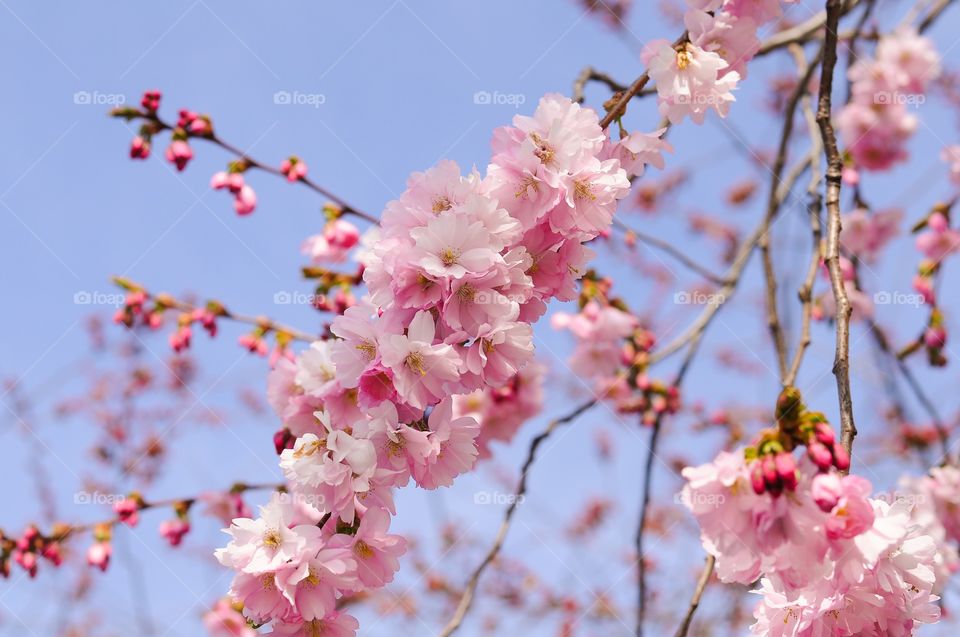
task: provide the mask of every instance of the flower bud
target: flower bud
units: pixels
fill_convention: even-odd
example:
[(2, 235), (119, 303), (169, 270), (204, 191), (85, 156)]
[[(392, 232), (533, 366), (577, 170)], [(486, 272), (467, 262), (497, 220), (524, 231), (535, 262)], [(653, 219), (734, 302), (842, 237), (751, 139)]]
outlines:
[(850, 456), (846, 449), (840, 443), (835, 443), (832, 448), (833, 464), (841, 471), (847, 471), (850, 467)]
[(752, 488), (757, 495), (762, 495), (765, 491), (765, 484), (761, 462), (758, 460), (752, 463), (750, 474)]
[(798, 484), (797, 473), (797, 467), (793, 455), (787, 452), (782, 452), (775, 455), (774, 460), (778, 475), (785, 488), (791, 491), (795, 490)]
[(808, 455), (817, 466), (820, 471), (827, 471), (833, 464), (833, 455), (828, 447), (819, 442), (813, 442), (807, 445), (807, 451)]
[(830, 447), (835, 443), (835, 437), (833, 429), (828, 423), (822, 422), (817, 422), (814, 428), (814, 434), (817, 441), (825, 446)]

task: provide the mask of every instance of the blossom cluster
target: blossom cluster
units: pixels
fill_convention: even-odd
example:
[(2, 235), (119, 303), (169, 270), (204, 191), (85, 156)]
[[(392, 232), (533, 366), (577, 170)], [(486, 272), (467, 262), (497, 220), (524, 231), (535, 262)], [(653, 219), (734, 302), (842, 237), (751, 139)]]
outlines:
[(643, 49), (643, 59), (657, 87), (659, 112), (675, 125), (688, 116), (697, 123), (702, 123), (707, 112), (712, 109), (724, 117), (735, 99), (732, 93), (740, 80), (746, 76), (747, 64), (759, 51), (760, 43), (757, 34), (760, 27), (780, 17), (782, 13), (780, 0), (687, 0), (688, 8), (683, 17), (688, 36), (676, 45), (662, 39), (649, 42)]
[[(717, 576), (725, 583), (751, 584), (761, 580), (756, 592), (762, 598), (754, 613), (753, 634), (775, 637), (787, 636), (912, 635), (917, 625), (934, 622), (939, 618), (938, 595), (945, 574), (956, 567), (956, 553), (944, 547), (945, 530), (939, 541), (916, 520), (926, 514), (905, 498), (889, 499), (872, 495), (872, 486), (865, 478), (844, 474), (850, 459), (833, 438), (833, 432), (820, 415), (808, 411), (788, 389), (778, 404), (778, 429), (763, 433), (757, 445), (737, 453), (721, 452), (712, 462), (682, 471), (687, 483), (680, 497), (699, 522), (703, 547), (716, 558)], [(955, 474), (929, 479), (916, 487), (931, 493), (940, 489), (944, 505), (956, 496)], [(792, 442), (806, 437), (807, 455), (796, 461)], [(928, 512), (926, 527), (934, 527), (936, 515)]]
[(856, 169), (879, 171), (887, 170), (907, 157), (906, 143), (917, 128), (917, 118), (909, 110), (923, 103), (928, 85), (940, 75), (940, 60), (932, 42), (912, 29), (904, 27), (882, 37), (877, 45), (874, 58), (864, 57), (852, 65), (848, 72), (852, 91), (851, 99), (837, 115), (836, 122), (840, 135)]
[(580, 378), (593, 381), (595, 394), (613, 403), (619, 413), (640, 413), (642, 424), (651, 425), (662, 415), (674, 413), (680, 408), (680, 398), (677, 388), (652, 379), (647, 372), (649, 354), (656, 342), (653, 334), (641, 326), (637, 318), (629, 311), (621, 299), (608, 299), (609, 281), (596, 279), (592, 274), (585, 279), (578, 313), (555, 312), (550, 320), (554, 328), (568, 330), (576, 339), (576, 345), (568, 363), (571, 370)]
[[(627, 135), (619, 142), (610, 141), (595, 112), (556, 94), (543, 97), (533, 116), (519, 116), (493, 134), (493, 157), (484, 177), (475, 169), (466, 175), (450, 160), (410, 177), (405, 193), (385, 207), (380, 226), (370, 231), (358, 256), (368, 294), (332, 321), (330, 338), (318, 340), (292, 360), (280, 357), (269, 378), (268, 399), (284, 424), (274, 439), (293, 505), (276, 498), (255, 520), (239, 518), (230, 526), (231, 543), (217, 554), (222, 563), (238, 571), (231, 592), (255, 623), (272, 622), (276, 634), (311, 634), (353, 634), (357, 622), (337, 609), (336, 599), (392, 581), (405, 542), (388, 532), (395, 489), (413, 482), (426, 490), (450, 485), (457, 476), (471, 469), (492, 440), (509, 440), (525, 417), (539, 410), (542, 369), (533, 365), (532, 323), (543, 315), (550, 300), (573, 300), (590, 251), (584, 244), (608, 230), (619, 200), (627, 196), (631, 177), (660, 160), (660, 133)], [(328, 225), (320, 251), (335, 261), (358, 242), (350, 231)]]

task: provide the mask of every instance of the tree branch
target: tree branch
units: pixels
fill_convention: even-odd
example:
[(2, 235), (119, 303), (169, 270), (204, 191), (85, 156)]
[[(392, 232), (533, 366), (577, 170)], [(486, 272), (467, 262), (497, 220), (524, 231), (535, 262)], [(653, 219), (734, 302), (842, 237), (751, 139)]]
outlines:
[(849, 374), (849, 328), (852, 309), (845, 287), (840, 262), (840, 234), (841, 230), (840, 201), (842, 161), (831, 117), (831, 104), (834, 72), (837, 60), (838, 28), (842, 5), (840, 0), (827, 0), (826, 7), (827, 18), (817, 117), (827, 162), (825, 202), (828, 216), (828, 228), (825, 260), (828, 268), (836, 307), (836, 346), (833, 372), (836, 378), (841, 422), (841, 442), (849, 453), (857, 432), (854, 420)]

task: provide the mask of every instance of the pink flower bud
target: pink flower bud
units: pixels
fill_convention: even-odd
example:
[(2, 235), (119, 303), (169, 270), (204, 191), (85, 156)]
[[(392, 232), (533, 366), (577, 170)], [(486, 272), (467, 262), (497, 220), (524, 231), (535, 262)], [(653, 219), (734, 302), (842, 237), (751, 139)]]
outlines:
[(798, 484), (797, 473), (797, 467), (793, 455), (787, 452), (782, 452), (775, 455), (774, 459), (777, 472), (780, 480), (786, 488), (791, 491), (795, 490)]
[(818, 506), (821, 510), (828, 513), (832, 511), (839, 501), (841, 488), (839, 477), (835, 474), (820, 474), (813, 479), (811, 487), (811, 495)]
[(833, 463), (839, 471), (847, 471), (850, 467), (850, 456), (846, 449), (840, 443), (835, 443), (832, 449), (833, 453)]
[(219, 171), (212, 176), (211, 180), (210, 185), (212, 189), (217, 190), (227, 188), (230, 180), (227, 172), (223, 171)]
[(172, 547), (176, 547), (182, 542), (182, 538), (189, 532), (190, 528), (189, 522), (178, 518), (171, 520), (167, 520), (160, 523), (159, 528), (160, 535), (166, 539)]
[(750, 476), (751, 480), (751, 485), (754, 491), (758, 495), (762, 495), (766, 490), (761, 461), (757, 460), (751, 466)]
[(292, 449), (295, 443), (295, 439), (289, 430), (285, 428), (275, 432), (273, 439), (277, 455), (281, 455), (282, 451), (289, 448)]
[(828, 448), (823, 444), (819, 442), (813, 442), (807, 445), (807, 454), (816, 465), (820, 471), (827, 471), (833, 464), (833, 456)]
[(88, 548), (87, 557), (88, 564), (98, 568), (102, 571), (106, 570), (109, 563), (112, 552), (112, 548), (109, 542), (96, 542)]
[(59, 543), (55, 542), (49, 542), (43, 549), (42, 556), (52, 563), (55, 566), (60, 566), (62, 563), (62, 555)]
[(855, 187), (860, 181), (860, 176), (858, 171), (853, 166), (844, 166), (841, 172), (841, 176), (844, 183)]
[(149, 157), (151, 148), (150, 143), (140, 136), (135, 136), (131, 143), (129, 155), (131, 159), (146, 159)]
[(773, 455), (766, 455), (761, 459), (764, 480), (768, 491), (776, 497), (783, 491), (783, 485), (779, 477), (775, 460)]
[(36, 555), (34, 552), (26, 552), (17, 550), (14, 555), (15, 561), (27, 572), (31, 578), (35, 577), (38, 566)]
[(945, 329), (941, 326), (939, 327), (928, 327), (924, 333), (924, 342), (927, 347), (933, 349), (941, 349), (946, 345), (947, 335)]
[(294, 182), (299, 180), (306, 176), (307, 172), (307, 165), (301, 159), (294, 157), (282, 161), (280, 169), (283, 175), (285, 175), (290, 182)]
[(175, 165), (178, 171), (183, 171), (194, 155), (191, 147), (186, 141), (180, 140), (175, 140), (167, 147), (165, 155), (166, 159)]
[(817, 441), (828, 447), (832, 446), (835, 441), (835, 436), (832, 428), (828, 423), (822, 422), (817, 422), (814, 429), (814, 434)]
[(120, 521), (131, 527), (137, 526), (139, 516), (139, 503), (134, 499), (130, 498), (127, 498), (114, 504), (114, 510)]
[(949, 223), (945, 215), (939, 212), (936, 212), (929, 216), (927, 223), (929, 228), (935, 232), (945, 232), (949, 227)]
[(234, 208), (238, 215), (244, 216), (253, 212), (256, 206), (257, 200), (255, 192), (250, 186), (244, 185), (237, 194), (234, 204)]
[(158, 110), (161, 98), (161, 92), (157, 90), (149, 90), (143, 93), (141, 101), (141, 106), (146, 110), (152, 112)]

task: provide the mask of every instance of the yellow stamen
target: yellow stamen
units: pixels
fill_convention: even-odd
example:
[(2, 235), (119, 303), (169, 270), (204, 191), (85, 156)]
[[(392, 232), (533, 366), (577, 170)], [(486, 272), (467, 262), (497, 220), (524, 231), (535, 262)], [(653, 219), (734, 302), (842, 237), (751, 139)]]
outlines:
[(424, 362), (423, 355), (419, 352), (412, 352), (406, 357), (405, 362), (408, 368), (422, 376), (426, 376), (426, 371), (424, 368)]
[(374, 553), (371, 547), (363, 540), (356, 541), (354, 548), (354, 552), (362, 559), (368, 559), (373, 557)]
[(458, 263), (461, 254), (459, 250), (454, 248), (444, 248), (440, 254), (441, 261), (445, 267), (449, 267)]
[(555, 154), (555, 150), (541, 138), (536, 132), (530, 134), (531, 138), (536, 145), (534, 152), (543, 165), (549, 165), (553, 161)]
[(282, 540), (278, 530), (274, 529), (268, 529), (263, 536), (263, 544), (273, 549), (279, 548), (282, 542)]
[(356, 349), (361, 353), (364, 358), (368, 361), (372, 360), (376, 354), (376, 345), (369, 340), (365, 340), (356, 345)]
[(439, 214), (446, 211), (450, 210), (453, 206), (452, 202), (448, 197), (444, 195), (436, 198), (433, 202), (432, 206), (432, 210), (435, 214)]
[(476, 293), (476, 289), (468, 283), (466, 283), (460, 287), (457, 291), (457, 295), (461, 302), (465, 302), (470, 303), (474, 301)]

